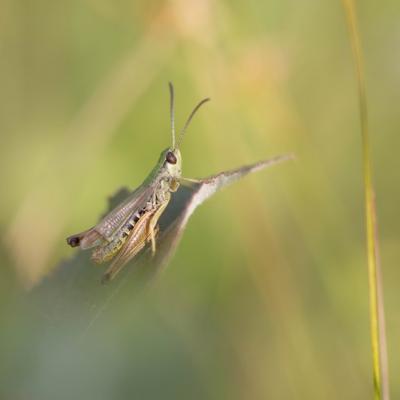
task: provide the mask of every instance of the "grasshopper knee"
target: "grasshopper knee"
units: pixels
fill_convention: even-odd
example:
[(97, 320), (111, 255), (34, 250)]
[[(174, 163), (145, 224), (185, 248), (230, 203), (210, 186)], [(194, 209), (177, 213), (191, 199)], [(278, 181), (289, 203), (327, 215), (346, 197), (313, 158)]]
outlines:
[(76, 247), (80, 245), (81, 236), (71, 236), (67, 238), (67, 243), (72, 247)]

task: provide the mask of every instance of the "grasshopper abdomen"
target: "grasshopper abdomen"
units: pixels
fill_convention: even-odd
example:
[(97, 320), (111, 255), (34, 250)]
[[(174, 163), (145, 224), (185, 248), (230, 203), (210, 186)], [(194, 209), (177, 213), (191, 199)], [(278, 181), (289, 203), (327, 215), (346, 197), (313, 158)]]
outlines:
[(146, 209), (142, 209), (142, 210), (135, 212), (128, 220), (124, 225), (117, 230), (110, 241), (104, 245), (96, 248), (94, 250), (92, 253), (92, 260), (98, 263), (102, 263), (108, 261), (114, 257), (116, 253), (120, 250), (126, 241), (131, 232), (141, 217), (146, 211)]

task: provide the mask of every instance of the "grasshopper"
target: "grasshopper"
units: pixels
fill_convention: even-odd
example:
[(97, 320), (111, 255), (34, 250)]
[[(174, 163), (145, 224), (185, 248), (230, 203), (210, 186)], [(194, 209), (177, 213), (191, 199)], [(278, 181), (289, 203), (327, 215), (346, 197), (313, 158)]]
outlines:
[(95, 226), (83, 232), (67, 237), (67, 243), (72, 247), (78, 246), (82, 249), (93, 249), (92, 258), (97, 264), (114, 259), (102, 277), (102, 282), (110, 281), (117, 275), (128, 262), (132, 259), (150, 242), (153, 254), (156, 250), (156, 236), (159, 229), (157, 224), (159, 219), (165, 210), (171, 198), (171, 194), (177, 191), (182, 180), (182, 160), (179, 147), (187, 129), (193, 117), (200, 107), (210, 99), (206, 98), (199, 102), (189, 116), (177, 140), (175, 132), (174, 91), (173, 85), (169, 82), (170, 104), (170, 117), (172, 141), (172, 146), (162, 152), (156, 165), (142, 184), (129, 195), (124, 201), (111, 211)]

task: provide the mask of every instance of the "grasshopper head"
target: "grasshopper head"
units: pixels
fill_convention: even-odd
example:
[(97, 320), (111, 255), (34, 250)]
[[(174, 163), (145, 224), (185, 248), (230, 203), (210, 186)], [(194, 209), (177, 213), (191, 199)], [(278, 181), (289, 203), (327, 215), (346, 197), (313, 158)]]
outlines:
[(171, 177), (180, 179), (181, 175), (181, 169), (182, 163), (181, 154), (179, 149), (171, 149), (169, 148), (162, 152), (161, 158), (162, 158), (164, 163), (164, 167), (168, 172)]

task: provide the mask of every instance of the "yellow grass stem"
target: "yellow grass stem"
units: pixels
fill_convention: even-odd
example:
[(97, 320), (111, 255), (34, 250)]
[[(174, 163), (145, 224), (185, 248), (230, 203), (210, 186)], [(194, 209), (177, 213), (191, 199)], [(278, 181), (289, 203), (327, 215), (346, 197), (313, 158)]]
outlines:
[(361, 47), (357, 23), (354, 0), (342, 0), (346, 16), (356, 73), (358, 88), (361, 127), (363, 168), (364, 181), (365, 201), (366, 234), (367, 246), (368, 269), (369, 285), (370, 307), (370, 322), (373, 366), (374, 400), (389, 400), (388, 368), (387, 363), (386, 336), (385, 331), (383, 297), (378, 249), (377, 221), (376, 220), (375, 197), (372, 179), (372, 170), (370, 152), (370, 147), (368, 129), (368, 120), (366, 94)]

